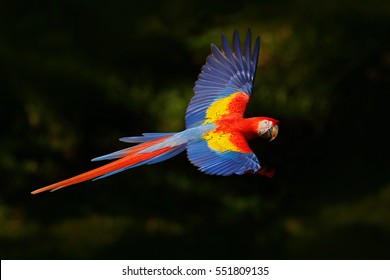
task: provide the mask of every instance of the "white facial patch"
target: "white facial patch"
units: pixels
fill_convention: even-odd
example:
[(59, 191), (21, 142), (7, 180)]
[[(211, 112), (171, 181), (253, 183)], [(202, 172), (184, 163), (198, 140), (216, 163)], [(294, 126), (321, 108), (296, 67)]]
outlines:
[(272, 126), (272, 122), (268, 120), (263, 120), (259, 122), (258, 130), (258, 134), (260, 135), (263, 134), (269, 130)]

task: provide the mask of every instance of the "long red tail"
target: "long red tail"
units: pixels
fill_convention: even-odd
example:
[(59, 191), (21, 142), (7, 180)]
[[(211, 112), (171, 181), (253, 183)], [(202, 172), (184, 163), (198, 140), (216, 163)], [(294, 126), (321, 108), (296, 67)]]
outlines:
[(37, 194), (46, 191), (53, 191), (75, 184), (83, 182), (89, 180), (94, 179), (109, 173), (143, 162), (156, 157), (170, 151), (173, 147), (168, 147), (162, 148), (152, 152), (138, 153), (145, 149), (163, 141), (168, 137), (164, 137), (156, 140), (146, 142), (135, 146), (129, 149), (129, 154), (115, 161), (102, 166), (92, 170), (70, 178), (33, 191), (31, 194)]

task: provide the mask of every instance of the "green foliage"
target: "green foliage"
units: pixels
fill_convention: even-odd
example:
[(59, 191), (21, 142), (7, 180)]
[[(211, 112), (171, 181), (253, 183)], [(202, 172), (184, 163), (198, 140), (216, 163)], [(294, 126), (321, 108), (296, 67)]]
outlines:
[[(176, 258), (282, 259), (299, 258), (389, 258), (389, 170), (387, 128), (390, 82), (390, 43), (388, 33), (388, 18), (390, 7), (385, 1), (326, 1), (320, 4), (305, 0), (287, 1), (168, 1), (142, 1), (135, 7), (130, 1), (51, 1), (39, 4), (27, 1), (0, 4), (0, 123), (3, 133), (0, 139), (0, 171), (2, 182), (0, 197), (0, 257), (5, 258), (98, 258), (153, 259)], [(274, 117), (281, 121), (279, 136), (272, 144), (257, 140), (250, 143), (262, 164), (277, 168), (274, 179), (253, 176), (214, 177), (201, 174), (187, 160), (185, 154), (161, 164), (137, 168), (100, 181), (90, 182), (53, 193), (31, 196), (32, 190), (96, 167), (89, 159), (128, 146), (116, 141), (119, 137), (151, 132), (179, 131), (183, 129), (185, 111), (192, 94), (192, 88), (212, 44), (220, 45), (221, 31), (230, 36), (235, 28), (243, 35), (248, 28), (261, 37), (262, 47), (254, 94), (248, 109), (248, 116), (261, 115)]]

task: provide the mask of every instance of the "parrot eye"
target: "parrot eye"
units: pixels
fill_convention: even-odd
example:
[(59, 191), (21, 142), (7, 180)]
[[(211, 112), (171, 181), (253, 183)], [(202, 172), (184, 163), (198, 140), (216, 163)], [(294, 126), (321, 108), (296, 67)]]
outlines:
[(259, 127), (258, 134), (260, 137), (265, 139), (271, 141), (277, 136), (278, 132), (278, 125), (274, 125), (272, 121), (268, 120), (263, 120), (259, 122)]
[(261, 122), (260, 120), (259, 127), (259, 133), (262, 134), (269, 129), (272, 125), (271, 121), (267, 120), (262, 120)]

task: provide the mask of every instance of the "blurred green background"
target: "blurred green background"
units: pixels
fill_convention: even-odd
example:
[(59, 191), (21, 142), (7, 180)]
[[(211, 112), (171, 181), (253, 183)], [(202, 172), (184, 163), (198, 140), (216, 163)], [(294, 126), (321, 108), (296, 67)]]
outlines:
[[(273, 1), (207, 1), (203, 0), (133, 1), (24, 1), (0, 3), (0, 122), (2, 134), (0, 140), (0, 258), (5, 259), (341, 259), (390, 259), (390, 179), (389, 148), (390, 39), (389, 2), (376, 0), (346, 1), (333, 0), (315, 3), (309, 0)], [(280, 134), (273, 143), (256, 140), (250, 143), (262, 164), (276, 167), (276, 176), (272, 179), (250, 175), (222, 177), (204, 175), (188, 162), (185, 154), (158, 165), (140, 167), (99, 181), (88, 182), (53, 193), (30, 196), (33, 190), (99, 166), (90, 162), (91, 158), (127, 147), (116, 139), (148, 132), (179, 131), (183, 129), (186, 106), (193, 95), (192, 88), (209, 51), (210, 42), (219, 45), (222, 31), (230, 38), (234, 29), (238, 29), (243, 37), (248, 27), (263, 40), (254, 93), (247, 116), (269, 116), (281, 120)]]

